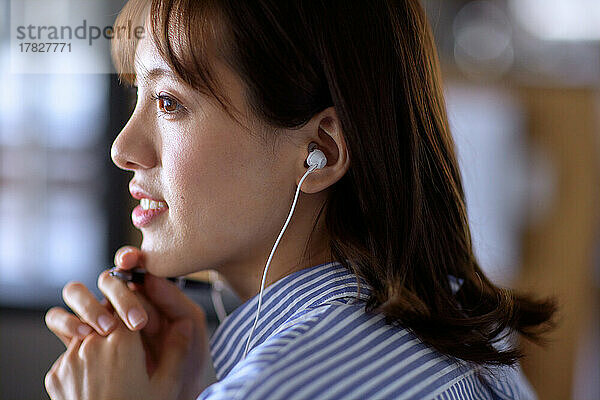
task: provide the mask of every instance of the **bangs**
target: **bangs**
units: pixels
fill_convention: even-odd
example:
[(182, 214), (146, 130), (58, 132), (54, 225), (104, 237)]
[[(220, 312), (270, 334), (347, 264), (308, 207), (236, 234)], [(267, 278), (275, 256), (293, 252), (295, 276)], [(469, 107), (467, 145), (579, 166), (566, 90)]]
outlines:
[(134, 31), (138, 27), (144, 27), (144, 36), (149, 35), (164, 60), (171, 68), (178, 78), (193, 88), (216, 99), (228, 113), (230, 103), (223, 94), (209, 61), (213, 57), (219, 56), (224, 59), (225, 40), (226, 32), (218, 28), (226, 25), (217, 23), (221, 20), (216, 3), (211, 0), (129, 0), (116, 19), (114, 29), (115, 35), (111, 42), (111, 51), (114, 64), (120, 80), (126, 84), (133, 86), (136, 80), (135, 55), (140, 38), (135, 35), (117, 33)]

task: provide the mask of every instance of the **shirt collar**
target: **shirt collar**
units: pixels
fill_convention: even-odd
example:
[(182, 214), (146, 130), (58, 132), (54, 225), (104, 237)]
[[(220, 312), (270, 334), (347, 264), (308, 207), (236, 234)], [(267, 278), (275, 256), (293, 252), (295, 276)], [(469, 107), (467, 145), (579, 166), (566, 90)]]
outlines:
[[(296, 271), (284, 277), (264, 288), (259, 319), (251, 340), (248, 353), (275, 333), (278, 328), (292, 317), (306, 309), (337, 299), (352, 298), (365, 302), (372, 290), (364, 279), (360, 278), (360, 296), (357, 296), (359, 285), (354, 274), (338, 262), (334, 261)], [(209, 344), (217, 379), (222, 380), (242, 358), (247, 339), (255, 319), (258, 305), (258, 293), (237, 308), (223, 320), (210, 338)]]

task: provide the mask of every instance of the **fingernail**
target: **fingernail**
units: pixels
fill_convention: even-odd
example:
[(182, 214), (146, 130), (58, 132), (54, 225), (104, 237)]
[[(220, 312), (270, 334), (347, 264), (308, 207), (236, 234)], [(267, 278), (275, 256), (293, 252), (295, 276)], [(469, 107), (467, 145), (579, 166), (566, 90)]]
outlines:
[(119, 257), (122, 265), (125, 261), (125, 259), (129, 254), (133, 254), (134, 252), (134, 250), (132, 249), (127, 249), (119, 255)]
[(143, 313), (137, 308), (132, 308), (128, 313), (128, 318), (131, 325), (135, 328), (137, 327), (144, 322), (146, 318), (145, 317)]
[(92, 329), (87, 325), (80, 325), (78, 328), (78, 333), (82, 336), (84, 337), (88, 335), (92, 332)]
[(98, 319), (98, 323), (103, 331), (106, 333), (108, 333), (114, 324), (115, 320), (105, 315), (101, 315)]

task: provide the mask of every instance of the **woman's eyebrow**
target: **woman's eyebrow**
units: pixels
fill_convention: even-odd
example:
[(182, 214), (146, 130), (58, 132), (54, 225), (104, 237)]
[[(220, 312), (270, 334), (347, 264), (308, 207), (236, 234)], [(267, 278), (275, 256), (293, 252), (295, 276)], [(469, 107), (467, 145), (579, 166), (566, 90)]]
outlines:
[(178, 78), (171, 70), (163, 68), (158, 67), (148, 70), (142, 70), (141, 73), (136, 74), (139, 79), (145, 82), (156, 82), (161, 78), (166, 77), (170, 79), (178, 81)]

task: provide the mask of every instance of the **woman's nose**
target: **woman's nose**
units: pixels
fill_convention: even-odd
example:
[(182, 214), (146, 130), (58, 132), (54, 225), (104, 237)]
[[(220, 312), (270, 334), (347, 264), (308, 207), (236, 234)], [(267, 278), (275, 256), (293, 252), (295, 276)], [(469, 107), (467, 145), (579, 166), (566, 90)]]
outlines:
[(136, 126), (131, 119), (114, 141), (111, 148), (111, 157), (115, 165), (121, 169), (133, 171), (137, 169), (147, 169), (152, 168), (158, 164), (158, 157), (154, 145), (149, 135), (149, 131)]

